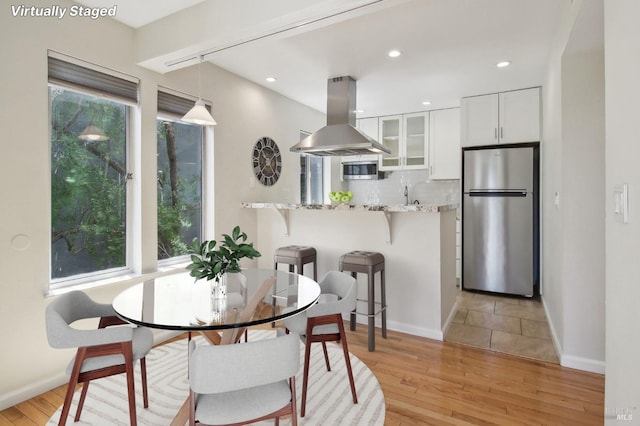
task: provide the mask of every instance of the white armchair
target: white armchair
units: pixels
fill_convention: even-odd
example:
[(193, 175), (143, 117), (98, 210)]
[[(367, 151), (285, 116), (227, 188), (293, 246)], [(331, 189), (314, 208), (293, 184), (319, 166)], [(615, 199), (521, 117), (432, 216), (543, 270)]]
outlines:
[(275, 418), (277, 426), (280, 416), (291, 414), (292, 424), (297, 425), (295, 378), (300, 366), (299, 359), (300, 350), (297, 335), (291, 334), (271, 339), (245, 343), (215, 346), (197, 346), (193, 339), (190, 343), (189, 377), (190, 385), (190, 409), (189, 424), (215, 425), (224, 424), (242, 424)]
[[(152, 347), (153, 335), (149, 329), (136, 327), (107, 327), (126, 323), (117, 317), (111, 305), (96, 303), (83, 292), (75, 291), (62, 295), (48, 305), (45, 313), (47, 336), (50, 346), (57, 348), (77, 348), (76, 356), (72, 359), (67, 369), (70, 378), (66, 393), (59, 425), (64, 425), (70, 410), (70, 406), (77, 383), (84, 383), (74, 421), (79, 421), (89, 384), (91, 380), (117, 374), (126, 373), (129, 398), (129, 408), (131, 425), (136, 425), (135, 398), (133, 371), (133, 362), (139, 359), (141, 364), (144, 407), (148, 407), (148, 401), (145, 357)], [(101, 318), (97, 330), (82, 330), (71, 327), (72, 322), (89, 318)]]
[(326, 341), (340, 341), (342, 346), (354, 404), (358, 402), (350, 361), (347, 342), (343, 324), (342, 313), (347, 314), (356, 308), (356, 279), (346, 273), (335, 271), (329, 271), (319, 283), (321, 292), (318, 303), (302, 313), (284, 320), (284, 324), (287, 329), (299, 334), (305, 343), (305, 351), (301, 409), (300, 408), (301, 418), (305, 415), (311, 344), (315, 342), (321, 342), (323, 349), (327, 371), (331, 371), (326, 345)]

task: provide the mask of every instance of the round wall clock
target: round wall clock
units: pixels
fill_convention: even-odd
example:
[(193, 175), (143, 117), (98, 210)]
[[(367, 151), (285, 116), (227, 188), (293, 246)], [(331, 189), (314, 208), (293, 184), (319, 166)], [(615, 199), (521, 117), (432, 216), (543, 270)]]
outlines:
[(277, 181), (281, 173), (282, 165), (282, 160), (279, 148), (274, 140), (268, 137), (263, 137), (258, 140), (253, 147), (252, 156), (252, 166), (254, 174), (261, 184), (268, 186), (274, 185)]

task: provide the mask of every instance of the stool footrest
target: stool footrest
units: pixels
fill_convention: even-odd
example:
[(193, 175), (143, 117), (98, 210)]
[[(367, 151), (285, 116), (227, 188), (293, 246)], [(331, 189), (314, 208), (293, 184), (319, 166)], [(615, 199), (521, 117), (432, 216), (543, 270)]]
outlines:
[(364, 312), (353, 311), (350, 313), (354, 314), (369, 317), (374, 317), (381, 313), (382, 313), (382, 311), (386, 310), (386, 307), (384, 307), (382, 308), (373, 314), (371, 314)]

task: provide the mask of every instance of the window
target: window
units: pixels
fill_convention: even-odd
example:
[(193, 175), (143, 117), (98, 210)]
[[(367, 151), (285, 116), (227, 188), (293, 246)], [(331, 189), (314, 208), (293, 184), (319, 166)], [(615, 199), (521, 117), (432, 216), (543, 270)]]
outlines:
[[(324, 196), (324, 162), (323, 157), (311, 155), (300, 155), (300, 172), (301, 204), (323, 204)], [(300, 132), (300, 141), (309, 135), (305, 132)]]
[(189, 247), (195, 238), (202, 241), (202, 174), (203, 140), (204, 134), (202, 126), (184, 123), (177, 120), (193, 106), (193, 100), (188, 100), (163, 92), (158, 92), (158, 108), (160, 116), (157, 121), (157, 148), (158, 158), (157, 162), (158, 224), (158, 260), (166, 259), (188, 254)]
[(128, 269), (127, 208), (127, 183), (129, 176), (127, 169), (128, 136), (130, 109), (137, 101), (137, 82), (101, 72), (94, 67), (83, 67), (75, 61), (67, 62), (52, 54), (49, 58), (50, 132), (51, 172), (51, 278), (53, 284), (72, 279), (93, 276), (98, 273), (116, 273)]

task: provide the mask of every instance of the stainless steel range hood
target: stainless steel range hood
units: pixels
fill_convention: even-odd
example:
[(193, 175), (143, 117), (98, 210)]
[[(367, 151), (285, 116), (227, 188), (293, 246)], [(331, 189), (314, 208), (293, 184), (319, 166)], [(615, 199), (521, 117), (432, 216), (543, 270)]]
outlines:
[(332, 78), (328, 80), (327, 113), (327, 125), (290, 148), (291, 152), (321, 156), (334, 156), (391, 153), (384, 146), (355, 128), (356, 90), (356, 81), (348, 76)]

